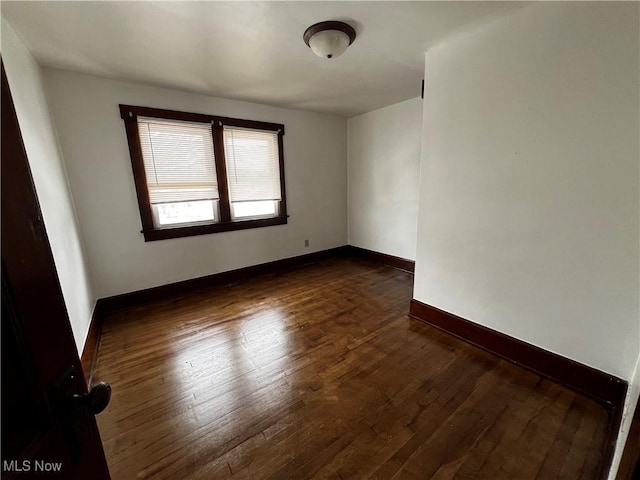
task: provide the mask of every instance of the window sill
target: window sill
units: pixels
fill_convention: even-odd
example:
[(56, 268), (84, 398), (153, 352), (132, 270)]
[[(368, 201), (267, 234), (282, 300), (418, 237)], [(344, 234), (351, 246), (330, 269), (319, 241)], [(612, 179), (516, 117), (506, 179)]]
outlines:
[(223, 232), (287, 224), (287, 216), (274, 217), (239, 221), (215, 223), (211, 224), (187, 226), (148, 230), (143, 230), (145, 242), (209, 234)]

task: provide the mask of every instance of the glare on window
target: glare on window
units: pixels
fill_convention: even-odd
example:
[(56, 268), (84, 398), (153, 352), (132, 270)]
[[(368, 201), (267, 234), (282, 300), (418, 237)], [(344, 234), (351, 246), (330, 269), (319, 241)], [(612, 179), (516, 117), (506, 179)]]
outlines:
[(233, 208), (233, 214), (234, 218), (253, 217), (275, 215), (277, 214), (277, 208), (276, 206), (277, 202), (272, 200), (267, 200), (263, 201), (255, 201), (235, 202), (232, 204)]
[(197, 222), (215, 220), (214, 202), (211, 200), (203, 200), (201, 201), (194, 201), (170, 203), (165, 203), (154, 205), (157, 209), (157, 220), (160, 225), (166, 225)]

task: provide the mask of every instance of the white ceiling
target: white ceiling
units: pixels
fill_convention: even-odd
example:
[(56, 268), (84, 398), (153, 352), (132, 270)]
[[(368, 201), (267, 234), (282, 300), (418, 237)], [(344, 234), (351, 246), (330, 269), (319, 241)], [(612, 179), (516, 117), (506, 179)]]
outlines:
[[(13, 26), (41, 65), (224, 97), (293, 108), (351, 116), (417, 96), (420, 92), (425, 50), (448, 37), (525, 5), (517, 2), (212, 2), (1, 2), (2, 16)], [(303, 31), (310, 25), (323, 20), (343, 20), (354, 26), (358, 35), (354, 43), (341, 57), (329, 60), (316, 57), (302, 41)]]

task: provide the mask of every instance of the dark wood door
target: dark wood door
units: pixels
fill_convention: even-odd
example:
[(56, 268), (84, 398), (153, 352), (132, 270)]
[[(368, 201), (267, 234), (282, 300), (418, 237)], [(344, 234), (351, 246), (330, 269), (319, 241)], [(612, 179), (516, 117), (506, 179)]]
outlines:
[[(1, 320), (2, 404), (2, 478), (48, 478), (109, 480), (109, 474), (94, 414), (96, 396), (89, 396), (76, 349), (51, 250), (41, 213), (4, 68), (2, 64), (1, 98), (2, 122), (1, 167), (2, 314)], [(100, 386), (98, 393), (109, 394), (108, 387)]]

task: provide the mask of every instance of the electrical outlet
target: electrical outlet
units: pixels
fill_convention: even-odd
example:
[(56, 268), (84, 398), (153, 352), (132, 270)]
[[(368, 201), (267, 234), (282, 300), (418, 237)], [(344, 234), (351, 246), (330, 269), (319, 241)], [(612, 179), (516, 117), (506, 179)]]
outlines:
[(304, 241), (305, 247), (309, 247), (310, 243), (308, 239), (307, 239)]

